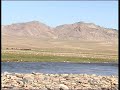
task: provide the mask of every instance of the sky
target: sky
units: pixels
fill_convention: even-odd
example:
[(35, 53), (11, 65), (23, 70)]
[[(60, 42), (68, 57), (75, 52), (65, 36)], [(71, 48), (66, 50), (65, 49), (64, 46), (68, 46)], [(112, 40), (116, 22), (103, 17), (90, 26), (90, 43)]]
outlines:
[(69, 24), (82, 21), (88, 23), (94, 23), (103, 27), (108, 28), (118, 29), (118, 1), (2, 1), (2, 25), (6, 25), (14, 23), (19, 23), (33, 21), (39, 21), (48, 25), (52, 27), (55, 27), (59, 25), (65, 24)]

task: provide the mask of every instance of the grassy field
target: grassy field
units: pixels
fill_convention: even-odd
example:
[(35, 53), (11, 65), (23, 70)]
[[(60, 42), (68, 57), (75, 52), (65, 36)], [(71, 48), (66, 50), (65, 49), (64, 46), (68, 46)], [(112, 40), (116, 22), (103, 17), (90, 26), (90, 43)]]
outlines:
[(117, 57), (118, 56), (114, 55), (110, 57), (105, 57), (106, 55), (105, 56), (101, 54), (95, 54), (94, 57), (88, 53), (80, 53), (74, 54), (76, 53), (70, 53), (63, 51), (65, 52), (59, 52), (59, 53), (55, 51), (52, 51), (52, 53), (49, 49), (48, 51), (46, 50), (3, 50), (2, 53), (2, 60), (3, 62), (7, 61), (12, 62), (10, 61), (26, 62), (117, 62)]
[[(2, 48), (2, 61), (36, 61), (34, 62), (39, 61), (39, 62), (41, 61), (58, 62), (67, 62), (65, 61), (74, 62), (117, 62), (118, 60), (118, 44), (116, 41), (115, 43), (96, 41), (64, 41), (46, 40), (37, 40), (32, 38), (30, 39), (25, 39), (25, 42), (23, 38), (21, 39), (14, 38), (16, 39), (14, 40), (10, 39), (4, 39), (3, 37)], [(19, 48), (23, 49), (25, 48), (29, 48), (32, 50), (18, 50)], [(17, 48), (17, 50), (13, 49), (10, 48)], [(14, 42), (17, 41), (19, 42)]]

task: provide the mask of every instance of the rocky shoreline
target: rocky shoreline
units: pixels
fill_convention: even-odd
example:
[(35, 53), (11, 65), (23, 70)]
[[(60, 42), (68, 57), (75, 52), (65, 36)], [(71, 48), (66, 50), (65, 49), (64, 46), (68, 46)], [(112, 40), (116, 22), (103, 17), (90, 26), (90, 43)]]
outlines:
[(35, 73), (28, 74), (18, 73), (11, 73), (5, 72), (1, 74), (1, 78), (2, 80), (1, 82), (2, 90), (34, 90), (32, 89), (37, 90), (118, 90), (118, 76), (103, 76), (92, 74), (93, 75), (81, 74), (51, 74)]

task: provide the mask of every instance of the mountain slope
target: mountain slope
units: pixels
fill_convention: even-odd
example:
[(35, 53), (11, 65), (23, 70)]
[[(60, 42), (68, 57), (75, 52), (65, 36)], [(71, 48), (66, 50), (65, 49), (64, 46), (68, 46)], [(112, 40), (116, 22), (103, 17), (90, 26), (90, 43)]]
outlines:
[(51, 27), (48, 26), (44, 24), (37, 21), (31, 21), (33, 22), (21, 23), (9, 25), (5, 25), (7, 26), (2, 27), (2, 32), (3, 36), (6, 35), (11, 36), (26, 37), (41, 38), (50, 38), (54, 37), (54, 32)]
[(70, 40), (68, 39), (73, 40), (71, 39), (76, 40), (93, 40), (104, 41), (108, 41), (117, 40), (118, 34), (117, 30), (111, 29), (107, 29), (96, 25), (92, 23), (87, 23), (79, 22), (77, 23), (65, 25), (62, 25), (55, 28), (56, 30), (54, 31), (58, 34), (58, 38), (66, 39)]

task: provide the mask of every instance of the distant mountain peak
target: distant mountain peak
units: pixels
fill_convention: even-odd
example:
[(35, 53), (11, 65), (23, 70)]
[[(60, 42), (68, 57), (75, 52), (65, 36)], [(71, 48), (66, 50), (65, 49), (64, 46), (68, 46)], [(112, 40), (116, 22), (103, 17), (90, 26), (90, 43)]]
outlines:
[(31, 24), (29, 25), (34, 24), (39, 25), (40, 24), (44, 24), (38, 21), (34, 20), (34, 21), (25, 22), (15, 23), (10, 24), (13, 25), (22, 25)]
[(37, 24), (41, 24), (39, 23), (41, 22), (37, 21), (33, 20), (35, 21), (24, 22), (26, 23)]
[(83, 22), (85, 21), (81, 21), (79, 22), (74, 23), (77, 24), (82, 24), (89, 25), (93, 25), (97, 26), (97, 25), (93, 23)]
[(80, 24), (86, 23), (84, 21), (80, 21), (75, 23)]

